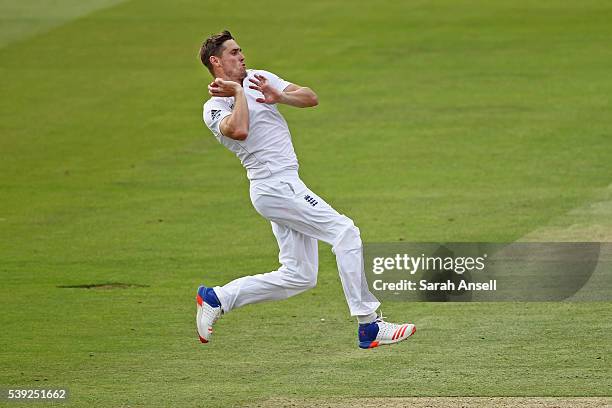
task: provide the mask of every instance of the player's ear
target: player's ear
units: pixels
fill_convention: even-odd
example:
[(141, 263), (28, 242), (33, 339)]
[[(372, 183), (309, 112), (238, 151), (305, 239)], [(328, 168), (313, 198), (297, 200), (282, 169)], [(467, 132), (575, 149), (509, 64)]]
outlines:
[(212, 65), (215, 66), (219, 67), (221, 64), (220, 65), (220, 60), (216, 55), (215, 57), (214, 55), (209, 57), (209, 60)]

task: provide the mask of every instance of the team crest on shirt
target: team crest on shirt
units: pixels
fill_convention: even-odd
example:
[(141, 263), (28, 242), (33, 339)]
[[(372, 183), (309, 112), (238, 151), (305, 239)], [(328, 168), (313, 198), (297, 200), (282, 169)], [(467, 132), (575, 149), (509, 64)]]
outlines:
[(221, 110), (211, 110), (211, 116), (212, 120), (216, 120), (220, 115), (221, 114)]

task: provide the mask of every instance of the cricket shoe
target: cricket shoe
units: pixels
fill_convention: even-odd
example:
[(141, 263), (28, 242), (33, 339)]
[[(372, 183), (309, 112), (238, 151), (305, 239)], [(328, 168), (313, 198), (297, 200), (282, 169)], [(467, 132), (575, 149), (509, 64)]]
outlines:
[(400, 324), (389, 323), (384, 321), (382, 316), (379, 316), (374, 322), (366, 324), (360, 324), (358, 329), (359, 347), (365, 349), (379, 347), (377, 346), (396, 343), (406, 339), (411, 336), (416, 332), (416, 326), (410, 323)]
[(223, 313), (220, 302), (212, 288), (208, 288), (204, 286), (200, 286), (198, 289), (196, 298), (197, 306), (196, 325), (199, 338), (202, 343), (208, 343), (213, 332), (213, 325)]

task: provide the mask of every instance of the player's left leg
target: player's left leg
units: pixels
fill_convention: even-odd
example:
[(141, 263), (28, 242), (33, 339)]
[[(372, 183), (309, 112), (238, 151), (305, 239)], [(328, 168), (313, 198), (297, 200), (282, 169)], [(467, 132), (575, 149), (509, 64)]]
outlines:
[(296, 295), (316, 286), (318, 269), (318, 243), (316, 239), (307, 236), (297, 231), (272, 221), (272, 229), (279, 247), (279, 255), (278, 259), (281, 266), (278, 270), (266, 273), (241, 277), (232, 281), (225, 285), (214, 287), (215, 292), (218, 296), (224, 312), (249, 304), (272, 300), (280, 300)]
[(315, 286), (317, 281), (318, 265), (318, 255), (317, 240), (285, 226), (271, 222), (273, 232), (279, 245), (279, 261), (281, 265), (279, 269), (275, 271), (261, 274), (245, 276), (234, 280), (224, 285), (213, 288), (199, 287), (197, 297), (197, 313), (196, 317), (197, 329), (200, 340), (204, 343), (208, 343), (213, 331), (213, 325), (221, 315), (235, 308), (254, 303), (272, 300), (281, 300), (298, 294)]

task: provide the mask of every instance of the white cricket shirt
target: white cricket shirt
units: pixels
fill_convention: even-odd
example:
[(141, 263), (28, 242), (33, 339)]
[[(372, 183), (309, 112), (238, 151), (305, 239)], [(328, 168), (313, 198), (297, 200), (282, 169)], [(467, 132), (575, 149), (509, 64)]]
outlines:
[(251, 180), (265, 178), (284, 170), (298, 170), (298, 161), (292, 143), (288, 125), (275, 104), (268, 104), (257, 102), (256, 99), (264, 96), (260, 92), (249, 88), (252, 83), (248, 80), (256, 74), (264, 76), (273, 87), (281, 91), (291, 84), (272, 73), (261, 70), (247, 70), (247, 76), (242, 83), (249, 110), (249, 129), (247, 139), (242, 141), (232, 139), (223, 135), (219, 127), (222, 119), (231, 114), (234, 107), (234, 97), (212, 97), (204, 104), (203, 117), (205, 123), (220, 143), (236, 154), (247, 171), (247, 177)]

